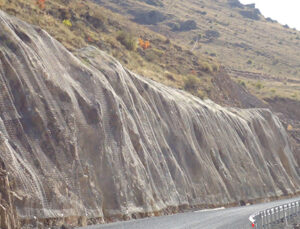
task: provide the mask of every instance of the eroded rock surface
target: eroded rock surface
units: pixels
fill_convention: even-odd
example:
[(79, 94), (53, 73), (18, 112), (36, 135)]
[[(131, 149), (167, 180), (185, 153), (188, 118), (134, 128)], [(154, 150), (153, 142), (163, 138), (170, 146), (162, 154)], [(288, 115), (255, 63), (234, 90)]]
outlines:
[(11, 201), (22, 224), (39, 223), (49, 226), (56, 224), (82, 225), (110, 220), (160, 214), (165, 211), (177, 211), (180, 207), (195, 206), (215, 206), (278, 196), (295, 194), (300, 188), (299, 168), (288, 143), (286, 133), (278, 118), (267, 109), (250, 109), (246, 110), (221, 107), (210, 101), (203, 101), (184, 92), (170, 88), (127, 71), (113, 58), (93, 47), (88, 47), (77, 52), (77, 58), (44, 31), (13, 18), (0, 11), (0, 157), (5, 168), (9, 173), (7, 182), (12, 184), (14, 194)]

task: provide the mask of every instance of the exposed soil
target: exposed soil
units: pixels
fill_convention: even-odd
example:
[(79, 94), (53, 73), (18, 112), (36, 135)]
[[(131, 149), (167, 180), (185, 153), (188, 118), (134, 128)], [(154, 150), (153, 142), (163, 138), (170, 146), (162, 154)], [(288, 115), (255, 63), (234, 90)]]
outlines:
[(295, 157), (298, 163), (300, 162), (300, 102), (295, 100), (279, 98), (275, 98), (273, 99), (267, 99), (266, 102), (271, 106), (272, 110), (278, 113), (278, 115), (286, 128), (290, 137), (290, 142), (292, 146)]

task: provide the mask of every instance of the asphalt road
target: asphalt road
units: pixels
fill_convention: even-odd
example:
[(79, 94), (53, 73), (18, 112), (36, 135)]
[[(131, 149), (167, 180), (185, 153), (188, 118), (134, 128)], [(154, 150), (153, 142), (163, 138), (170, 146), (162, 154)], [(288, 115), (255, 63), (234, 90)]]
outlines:
[(250, 229), (251, 227), (250, 223), (248, 219), (250, 215), (258, 211), (275, 206), (293, 201), (297, 199), (290, 199), (288, 200), (282, 200), (269, 203), (264, 203), (255, 205), (240, 207), (230, 208), (226, 209), (204, 210), (183, 213), (167, 216), (147, 218), (144, 219), (113, 223), (109, 224), (84, 227), (84, 229)]

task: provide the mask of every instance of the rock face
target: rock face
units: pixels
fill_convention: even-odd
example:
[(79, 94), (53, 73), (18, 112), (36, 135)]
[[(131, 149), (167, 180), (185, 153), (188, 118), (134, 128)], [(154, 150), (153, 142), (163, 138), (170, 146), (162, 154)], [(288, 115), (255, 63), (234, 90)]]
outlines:
[[(167, 87), (134, 74), (125, 69), (113, 58), (93, 47), (88, 47), (77, 52), (77, 58), (45, 32), (11, 17), (0, 11), (0, 158), (5, 169), (8, 173), (6, 181), (0, 181), (10, 186), (14, 194), (10, 198), (5, 194), (0, 197), (6, 201), (9, 219), (14, 219), (14, 208), (22, 224), (30, 223), (35, 224), (42, 223), (48, 226), (55, 224), (83, 225), (118, 218), (128, 219), (132, 217), (151, 215), (158, 215), (165, 211), (177, 211), (179, 207), (196, 206), (214, 206), (292, 194), (298, 193), (300, 187), (299, 168), (289, 146), (286, 133), (278, 118), (266, 109), (253, 109), (245, 110), (221, 107), (210, 101), (203, 101), (184, 92)], [(0, 207), (1, 219), (3, 214)]]
[(136, 11), (131, 11), (131, 14), (135, 17), (134, 20), (136, 22), (140, 24), (149, 25), (155, 25), (160, 22), (162, 22), (168, 18), (168, 16), (163, 14), (162, 12), (156, 10), (152, 10), (150, 11), (145, 11), (139, 12), (141, 11), (135, 12)]
[(1, 160), (0, 162), (0, 228), (7, 229), (14, 229), (19, 227), (18, 222), (17, 215), (12, 202), (12, 193), (10, 183), (8, 179), (8, 174), (6, 170), (5, 171), (5, 166)]

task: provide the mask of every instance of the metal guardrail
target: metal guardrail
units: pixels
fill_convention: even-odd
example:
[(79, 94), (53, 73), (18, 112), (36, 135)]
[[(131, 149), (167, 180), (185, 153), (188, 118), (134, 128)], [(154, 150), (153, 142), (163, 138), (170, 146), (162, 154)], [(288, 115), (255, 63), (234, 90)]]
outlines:
[(286, 222), (290, 219), (299, 215), (300, 215), (300, 200), (297, 201), (282, 205), (260, 211), (250, 216), (249, 219), (253, 228), (260, 229), (271, 229), (272, 227), (273, 226), (283, 222)]

